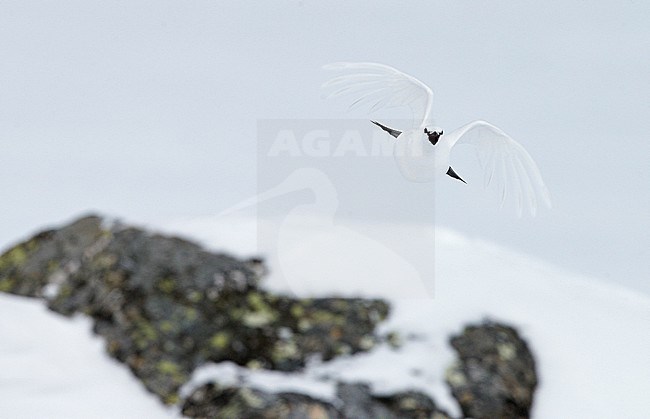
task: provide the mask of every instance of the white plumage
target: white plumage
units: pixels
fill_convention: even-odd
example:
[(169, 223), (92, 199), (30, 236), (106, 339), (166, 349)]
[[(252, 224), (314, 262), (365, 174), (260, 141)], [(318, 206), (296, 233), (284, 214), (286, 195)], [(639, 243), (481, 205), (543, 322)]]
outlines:
[(440, 128), (430, 126), (433, 92), (429, 87), (417, 79), (389, 66), (376, 63), (336, 63), (323, 66), (327, 70), (343, 72), (322, 85), (327, 97), (352, 96), (351, 108), (366, 106), (372, 111), (386, 107), (408, 106), (413, 112), (413, 123), (409, 130), (401, 131), (375, 123), (396, 138), (395, 159), (402, 175), (410, 181), (421, 182), (431, 181), (437, 176), (447, 174), (460, 180), (449, 164), (450, 154), (456, 144), (469, 144), (475, 146), (480, 163), (484, 170), (484, 185), (496, 184), (502, 205), (508, 200), (512, 200), (520, 217), (525, 207), (533, 217), (539, 205), (551, 206), (549, 193), (534, 161), (525, 149), (499, 128), (487, 122), (479, 120), (471, 122), (447, 134)]

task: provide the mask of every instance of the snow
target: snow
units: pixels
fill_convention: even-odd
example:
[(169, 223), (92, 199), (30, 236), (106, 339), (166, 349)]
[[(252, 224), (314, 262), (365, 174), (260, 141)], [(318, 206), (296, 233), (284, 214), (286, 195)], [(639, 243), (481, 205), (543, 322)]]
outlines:
[[(192, 382), (185, 390), (219, 376), (238, 375), (261, 389), (289, 391), (299, 389), (318, 397), (332, 397), (335, 379), (369, 381), (378, 393), (414, 388), (425, 391), (450, 412), (458, 414), (459, 410), (443, 381), (445, 372), (455, 355), (448, 344), (449, 335), (461, 332), (463, 325), (487, 319), (502, 321), (515, 326), (528, 342), (536, 358), (540, 383), (535, 398), (533, 417), (609, 418), (614, 417), (647, 418), (650, 402), (646, 396), (650, 378), (650, 298), (622, 287), (558, 268), (548, 263), (485, 241), (465, 237), (444, 228), (433, 229), (425, 225), (383, 224), (375, 226), (399, 241), (408, 236), (414, 248), (428, 247), (435, 240), (435, 290), (433, 299), (427, 294), (412, 298), (395, 298), (394, 288), (366, 287), (366, 296), (387, 298), (394, 307), (389, 320), (381, 326), (380, 332), (397, 331), (406, 338), (402, 348), (394, 350), (384, 345), (369, 353), (342, 358), (326, 363), (312, 363), (301, 375), (303, 382), (276, 372), (250, 372), (232, 365), (207, 366), (197, 371)], [(261, 254), (275, 260), (273, 249), (259, 247), (257, 229), (270, 221), (256, 222), (247, 218), (228, 217), (180, 220), (166, 224), (165, 231), (192, 236), (214, 250), (229, 242), (231, 232), (244, 232), (232, 240), (238, 247), (226, 246), (229, 250), (244, 256)], [(315, 295), (339, 294), (359, 295), (352, 279), (343, 271), (319, 286)], [(274, 273), (279, 267), (270, 265), (271, 273), (265, 283), (269, 288), (292, 293), (291, 282)], [(380, 263), (367, 251), (363, 260)], [(399, 278), (377, 278), (378, 282), (389, 280), (399, 283)], [(356, 231), (368, 231), (366, 225), (357, 225)], [(322, 269), (310, 260), (310, 270)], [(330, 387), (323, 386), (323, 377), (327, 377)], [(330, 265), (332, 261), (324, 257), (322, 263)]]
[[(515, 325), (528, 342), (536, 358), (540, 383), (535, 399), (533, 417), (609, 418), (613, 417), (646, 418), (650, 405), (647, 393), (650, 376), (650, 298), (615, 285), (558, 268), (551, 264), (484, 241), (465, 237), (447, 229), (405, 224), (374, 224), (383, 234), (382, 243), (409, 237), (415, 248), (430, 246), (435, 239), (435, 293), (397, 299), (392, 287), (359, 287), (341, 267), (340, 273), (310, 289), (315, 296), (327, 294), (386, 297), (394, 307), (388, 320), (380, 326), (380, 333), (398, 331), (405, 344), (396, 350), (383, 343), (369, 353), (336, 359), (326, 363), (313, 359), (303, 373), (290, 374), (268, 371), (250, 371), (229, 363), (204, 366), (196, 371), (191, 382), (182, 389), (184, 393), (216, 376), (226, 384), (243, 380), (268, 391), (303, 391), (314, 396), (332, 399), (335, 380), (368, 381), (377, 393), (417, 388), (433, 396), (437, 403), (453, 414), (460, 413), (444, 382), (444, 374), (454, 355), (448, 344), (449, 335), (460, 332), (464, 325), (488, 318)], [(47, 312), (39, 301), (0, 294), (0, 369), (0, 392), (4, 400), (3, 411), (13, 418), (46, 416), (53, 418), (98, 417), (173, 417), (178, 414), (160, 405), (122, 366), (105, 356), (102, 341), (90, 334), (90, 320), (79, 317), (69, 319)], [(264, 284), (270, 289), (292, 293), (291, 282), (280, 276), (279, 259), (272, 248), (262, 248), (258, 229), (270, 220), (259, 224), (254, 218), (229, 216), (170, 220), (148, 225), (158, 230), (195, 239), (207, 247), (244, 256), (262, 255), (269, 258), (271, 272)], [(365, 255), (360, 261), (373, 261), (368, 249), (357, 248), (355, 254)], [(370, 224), (357, 223), (355, 231), (368, 231)], [(309, 269), (319, 270), (311, 258)], [(289, 235), (300, 236), (301, 231), (288, 231)]]
[(166, 418), (177, 417), (172, 410), (165, 407), (136, 381), (127, 368), (105, 354), (103, 340), (91, 335), (91, 320), (80, 316), (69, 319), (47, 310), (42, 301), (0, 293), (0, 393), (2, 400), (2, 416), (14, 419), (26, 418), (78, 419), (97, 418), (115, 419)]

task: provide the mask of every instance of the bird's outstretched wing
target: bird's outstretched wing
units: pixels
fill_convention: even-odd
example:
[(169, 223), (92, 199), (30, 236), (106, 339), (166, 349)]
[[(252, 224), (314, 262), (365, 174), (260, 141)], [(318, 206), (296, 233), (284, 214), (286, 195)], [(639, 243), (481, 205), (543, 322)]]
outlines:
[(325, 92), (325, 97), (330, 98), (347, 95), (354, 96), (354, 100), (350, 107), (351, 109), (365, 105), (369, 106), (371, 111), (386, 107), (409, 106), (413, 113), (414, 127), (424, 126), (428, 121), (431, 110), (433, 94), (430, 88), (417, 79), (389, 66), (376, 63), (359, 63), (342, 62), (325, 65), (323, 69), (344, 72), (346, 73), (335, 77), (324, 83), (322, 87)]
[(463, 126), (447, 135), (452, 148), (455, 144), (470, 144), (476, 147), (479, 160), (485, 172), (484, 183), (486, 188), (491, 185), (495, 185), (500, 196), (502, 205), (507, 200), (512, 200), (516, 204), (517, 214), (521, 216), (524, 206), (534, 216), (539, 205), (543, 204), (550, 208), (551, 204), (549, 193), (537, 166), (527, 151), (518, 143), (497, 127), (485, 121), (477, 120)]

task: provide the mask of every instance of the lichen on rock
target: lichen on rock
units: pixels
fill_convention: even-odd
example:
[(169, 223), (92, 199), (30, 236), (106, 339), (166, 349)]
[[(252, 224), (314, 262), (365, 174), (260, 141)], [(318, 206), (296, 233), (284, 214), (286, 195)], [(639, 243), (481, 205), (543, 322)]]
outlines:
[(221, 386), (215, 383), (208, 383), (194, 390), (186, 399), (182, 407), (182, 415), (193, 418), (212, 418), (216, 419), (245, 418), (290, 419), (380, 419), (448, 419), (446, 412), (437, 408), (434, 402), (426, 395), (416, 392), (406, 392), (380, 396), (373, 394), (369, 385), (362, 383), (338, 383), (336, 391), (337, 401), (326, 401), (302, 394), (287, 392), (273, 393), (246, 386)]
[(472, 325), (465, 328), (462, 334), (452, 337), (451, 344), (458, 353), (459, 359), (450, 366), (446, 374), (446, 380), (454, 396), (459, 403), (465, 416), (479, 419), (486, 418), (529, 418), (537, 379), (534, 359), (526, 343), (512, 327), (491, 322), (486, 322), (479, 325)]
[(378, 340), (374, 333), (375, 325), (388, 315), (388, 304), (380, 300), (348, 299), (339, 298), (299, 299), (271, 293), (259, 287), (261, 261), (256, 259), (249, 261), (209, 252), (194, 243), (178, 238), (154, 234), (140, 229), (118, 225), (108, 226), (99, 216), (87, 216), (61, 228), (46, 231), (10, 249), (0, 256), (0, 291), (45, 299), (50, 309), (64, 315), (83, 313), (93, 318), (95, 332), (105, 339), (108, 353), (128, 366), (147, 388), (168, 404), (178, 401), (178, 390), (189, 378), (196, 367), (207, 362), (231, 361), (238, 364), (285, 371), (298, 371), (312, 355), (328, 360), (342, 354), (370, 350)]

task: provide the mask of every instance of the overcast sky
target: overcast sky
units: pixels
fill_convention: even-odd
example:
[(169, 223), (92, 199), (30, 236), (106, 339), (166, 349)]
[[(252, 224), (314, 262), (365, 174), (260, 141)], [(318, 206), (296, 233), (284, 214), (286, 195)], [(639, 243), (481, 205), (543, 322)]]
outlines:
[[(537, 218), (516, 219), (480, 188), (480, 181), (466, 186), (450, 179), (434, 184), (406, 184), (392, 165), (381, 165), (374, 174), (366, 160), (319, 159), (319, 169), (342, 168), (349, 182), (334, 180), (345, 216), (416, 222), (433, 222), (528, 253), (572, 270), (590, 274), (650, 292), (650, 28), (650, 4), (642, 1), (428, 1), (403, 3), (372, 1), (307, 1), (77, 2), (4, 1), (0, 3), (0, 181), (2, 216), (0, 243), (4, 247), (44, 225), (61, 222), (91, 209), (130, 220), (156, 220), (213, 215), (258, 191), (257, 179), (275, 173), (272, 162), (258, 157), (271, 137), (269, 126), (332, 128), (331, 141), (335, 145), (347, 125), (366, 134), (367, 110), (346, 111), (346, 101), (322, 101), (318, 87), (329, 77), (320, 66), (333, 61), (374, 61), (389, 64), (421, 79), (434, 89), (433, 115), (439, 126), (448, 131), (474, 119), (488, 119), (523, 144), (538, 164), (552, 194), (554, 210), (541, 212)], [(455, 170), (472, 178), (473, 164), (460, 152)], [(395, 109), (372, 115), (382, 120), (406, 118), (405, 110)]]

